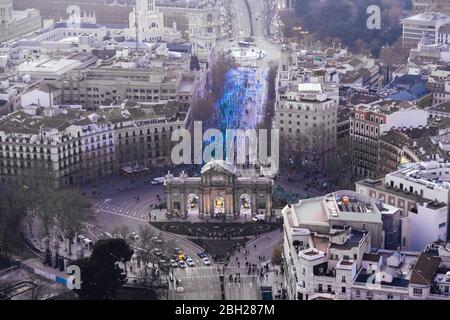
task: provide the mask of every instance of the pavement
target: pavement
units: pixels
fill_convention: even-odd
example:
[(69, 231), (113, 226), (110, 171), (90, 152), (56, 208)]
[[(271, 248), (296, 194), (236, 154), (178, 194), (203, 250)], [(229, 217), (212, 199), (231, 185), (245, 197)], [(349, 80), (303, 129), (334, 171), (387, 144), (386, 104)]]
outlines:
[[(248, 275), (248, 268), (244, 265), (247, 262), (252, 265), (256, 265), (256, 269), (260, 269), (263, 264), (270, 262), (274, 248), (277, 244), (281, 242), (282, 236), (281, 230), (277, 230), (264, 234), (254, 240), (247, 243), (245, 249), (241, 249), (230, 259), (230, 263), (225, 269), (225, 296), (227, 300), (261, 300), (260, 286), (268, 284), (262, 281), (266, 278), (260, 276), (258, 270)], [(278, 276), (272, 275), (269, 281), (283, 281), (283, 277), (280, 273)], [(263, 261), (258, 258), (264, 256)], [(237, 274), (240, 273), (240, 282)], [(229, 281), (231, 275), (233, 281)], [(237, 277), (237, 281), (233, 280)]]
[(205, 267), (197, 265), (198, 266), (192, 267), (187, 266), (186, 269), (174, 269), (173, 274), (173, 281), (171, 281), (169, 291), (169, 299), (174, 300), (221, 300), (221, 294), (219, 274), (217, 268), (213, 266), (209, 267)]

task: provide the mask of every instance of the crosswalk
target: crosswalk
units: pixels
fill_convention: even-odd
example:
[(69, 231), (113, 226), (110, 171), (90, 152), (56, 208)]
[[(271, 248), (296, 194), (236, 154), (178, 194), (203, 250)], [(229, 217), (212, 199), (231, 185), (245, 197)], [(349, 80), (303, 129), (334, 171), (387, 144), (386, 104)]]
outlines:
[(120, 216), (122, 216), (142, 221), (147, 221), (148, 217), (148, 213), (143, 210), (139, 210), (131, 208), (125, 208), (118, 205), (113, 204), (109, 202), (104, 202), (106, 203), (102, 203), (95, 205), (94, 209), (98, 212), (102, 212)]

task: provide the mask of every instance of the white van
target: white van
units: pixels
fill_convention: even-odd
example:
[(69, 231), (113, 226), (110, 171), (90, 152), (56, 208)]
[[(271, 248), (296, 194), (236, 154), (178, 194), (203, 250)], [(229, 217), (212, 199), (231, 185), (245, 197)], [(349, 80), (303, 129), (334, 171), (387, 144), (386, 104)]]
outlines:
[(158, 178), (154, 178), (151, 182), (152, 186), (153, 185), (163, 184), (165, 180), (165, 177), (156, 177)]
[(258, 214), (254, 216), (253, 221), (265, 221), (266, 219), (266, 215), (264, 214)]

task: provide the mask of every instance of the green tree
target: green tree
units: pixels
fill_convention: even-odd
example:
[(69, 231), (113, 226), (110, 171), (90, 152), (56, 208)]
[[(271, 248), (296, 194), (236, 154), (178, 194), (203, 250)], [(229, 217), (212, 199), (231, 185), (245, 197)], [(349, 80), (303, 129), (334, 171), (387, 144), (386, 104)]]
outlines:
[(113, 298), (117, 289), (126, 283), (126, 271), (121, 267), (120, 263), (124, 263), (129, 262), (133, 254), (133, 251), (124, 239), (104, 239), (97, 242), (94, 246), (92, 254), (90, 257), (77, 260), (71, 263), (80, 267), (81, 275), (81, 288), (74, 291), (79, 295), (81, 299), (96, 300), (109, 299)]

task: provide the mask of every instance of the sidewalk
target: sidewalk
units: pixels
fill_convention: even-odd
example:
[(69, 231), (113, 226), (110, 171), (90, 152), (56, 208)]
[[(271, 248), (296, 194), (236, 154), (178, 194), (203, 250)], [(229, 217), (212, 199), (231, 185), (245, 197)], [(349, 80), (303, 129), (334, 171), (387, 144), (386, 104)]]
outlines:
[(272, 289), (272, 294), (274, 299), (276, 300), (280, 299), (281, 293), (283, 288), (285, 288), (284, 283), (284, 278), (280, 271), (280, 267), (278, 266), (271, 266), (268, 272), (265, 272), (263, 278), (260, 278), (260, 283), (261, 287), (271, 287)]
[[(78, 259), (81, 255), (85, 257), (90, 255), (91, 251), (88, 247), (89, 245), (81, 239), (74, 240), (74, 242), (71, 246), (72, 254), (69, 255), (69, 243), (68, 239), (64, 239), (62, 236), (58, 239), (54, 237), (46, 240), (39, 237), (39, 230), (38, 232), (39, 224), (35, 218), (29, 218), (33, 220), (25, 226), (23, 235), (27, 240), (34, 248), (31, 248), (38, 250), (41, 256), (45, 258), (46, 245), (51, 250), (52, 254), (52, 258), (54, 258), (56, 253), (60, 256), (64, 257), (66, 263), (68, 259), (72, 261)], [(31, 230), (29, 229), (31, 224)]]

